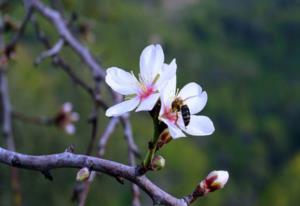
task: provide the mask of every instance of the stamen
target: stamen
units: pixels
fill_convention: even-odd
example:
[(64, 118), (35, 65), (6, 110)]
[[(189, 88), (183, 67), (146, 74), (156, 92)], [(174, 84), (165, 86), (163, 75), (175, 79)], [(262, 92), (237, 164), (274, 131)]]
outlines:
[(139, 82), (143, 82), (143, 79), (140, 73), (138, 75), (139, 78)]
[(125, 100), (129, 100), (134, 98), (135, 96), (136, 98), (136, 94), (132, 94), (130, 95), (126, 95), (124, 99)]
[(159, 80), (160, 76), (160, 74), (157, 74), (152, 82), (152, 86), (153, 85)]
[(179, 90), (179, 88), (177, 88), (176, 91), (175, 96), (178, 96)]

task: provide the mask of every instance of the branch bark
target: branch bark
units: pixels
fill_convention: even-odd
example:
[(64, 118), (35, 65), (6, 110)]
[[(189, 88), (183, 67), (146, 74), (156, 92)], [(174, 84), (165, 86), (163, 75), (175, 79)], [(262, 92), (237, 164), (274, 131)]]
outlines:
[(184, 198), (179, 199), (169, 194), (161, 189), (156, 185), (149, 180), (145, 175), (139, 176), (136, 167), (129, 166), (119, 163), (112, 161), (85, 155), (75, 154), (69, 152), (65, 152), (56, 154), (48, 155), (39, 155), (39, 156), (23, 154), (7, 150), (1, 147), (0, 148), (0, 162), (10, 166), (15, 167), (39, 171), (43, 173), (49, 173), (50, 170), (60, 168), (81, 168), (86, 167), (90, 168), (95, 171), (101, 172), (115, 177), (122, 177), (136, 184), (150, 196), (154, 203), (154, 204), (170, 206), (186, 206), (188, 205)]

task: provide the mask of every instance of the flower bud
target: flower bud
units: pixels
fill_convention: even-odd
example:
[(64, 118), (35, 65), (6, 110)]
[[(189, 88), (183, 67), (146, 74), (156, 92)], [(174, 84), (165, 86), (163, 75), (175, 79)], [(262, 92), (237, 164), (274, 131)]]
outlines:
[(60, 111), (58, 113), (55, 118), (55, 122), (60, 128), (64, 129), (67, 134), (74, 134), (76, 130), (75, 126), (73, 123), (77, 122), (79, 119), (79, 114), (75, 112), (73, 112), (73, 107), (72, 103), (68, 102), (65, 102), (61, 107)]
[(90, 175), (90, 170), (86, 167), (82, 168), (78, 171), (76, 178), (77, 181), (84, 181), (88, 179)]
[(158, 171), (164, 168), (165, 164), (165, 160), (162, 156), (158, 155), (159, 156), (155, 156), (152, 161), (151, 164), (151, 169), (155, 171)]
[(193, 202), (200, 197), (204, 196), (211, 192), (215, 191), (224, 187), (227, 182), (229, 178), (229, 175), (227, 171), (223, 171), (219, 170), (221, 171), (213, 171), (208, 174), (207, 177), (198, 184), (192, 194), (191, 194), (186, 197), (186, 201), (189, 203), (191, 203)]
[(212, 192), (216, 190), (221, 189), (224, 187), (227, 182), (229, 178), (229, 173), (226, 171), (213, 171), (208, 174), (208, 175), (201, 183), (205, 188), (208, 192)]
[(157, 145), (157, 150), (158, 150), (168, 143), (172, 140), (172, 138), (168, 130), (169, 129), (166, 129), (160, 134), (159, 139)]

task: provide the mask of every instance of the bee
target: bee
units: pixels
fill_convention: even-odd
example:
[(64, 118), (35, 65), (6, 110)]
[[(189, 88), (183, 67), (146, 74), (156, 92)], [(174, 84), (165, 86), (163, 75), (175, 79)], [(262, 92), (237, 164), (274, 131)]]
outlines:
[(172, 103), (172, 111), (175, 112), (181, 112), (181, 113), (183, 120), (185, 126), (188, 126), (190, 122), (190, 111), (188, 107), (184, 102), (182, 99), (178, 98), (176, 98)]

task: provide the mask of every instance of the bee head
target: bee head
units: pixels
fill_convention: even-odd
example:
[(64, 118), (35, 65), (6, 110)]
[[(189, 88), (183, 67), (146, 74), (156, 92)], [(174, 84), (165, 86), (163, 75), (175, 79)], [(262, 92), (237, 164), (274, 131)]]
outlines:
[(176, 98), (172, 103), (171, 107), (172, 105), (172, 111), (175, 112), (179, 112), (181, 109), (182, 104), (183, 106), (183, 100), (179, 98)]

